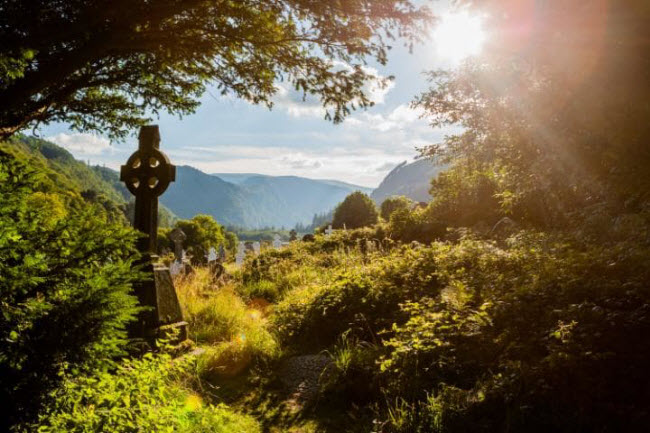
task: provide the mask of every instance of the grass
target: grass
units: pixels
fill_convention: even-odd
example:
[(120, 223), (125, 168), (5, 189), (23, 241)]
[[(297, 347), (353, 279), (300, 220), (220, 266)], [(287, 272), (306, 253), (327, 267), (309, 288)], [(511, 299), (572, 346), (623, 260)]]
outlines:
[(231, 376), (241, 373), (257, 358), (275, 358), (278, 354), (278, 345), (268, 328), (264, 306), (259, 304), (247, 305), (229, 284), (218, 286), (212, 283), (208, 268), (197, 268), (194, 273), (176, 279), (175, 284), (185, 319), (189, 323), (190, 337), (205, 350), (199, 358), (198, 363), (199, 374), (207, 378), (218, 376)]

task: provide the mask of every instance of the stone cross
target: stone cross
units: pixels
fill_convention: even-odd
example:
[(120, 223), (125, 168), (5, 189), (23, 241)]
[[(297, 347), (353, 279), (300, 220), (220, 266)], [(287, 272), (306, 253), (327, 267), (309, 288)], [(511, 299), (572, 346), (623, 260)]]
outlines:
[(226, 251), (222, 243), (219, 248), (219, 259), (222, 263), (223, 262), (226, 260)]
[(326, 232), (327, 236), (329, 236), (333, 233), (332, 225), (331, 224), (327, 226), (329, 227), (325, 230), (325, 234)]
[(140, 128), (138, 150), (131, 155), (126, 164), (121, 167), (120, 180), (125, 182), (127, 188), (135, 197), (134, 227), (145, 235), (138, 240), (138, 248), (142, 254), (141, 269), (151, 277), (133, 285), (133, 290), (138, 299), (140, 305), (147, 308), (140, 312), (135, 320), (129, 324), (129, 336), (134, 339), (143, 341), (154, 348), (158, 339), (174, 335), (179, 342), (187, 339), (187, 324), (184, 320), (169, 268), (157, 262), (155, 254), (157, 250), (158, 208), (158, 198), (175, 179), (175, 167), (170, 162), (167, 156), (159, 150), (160, 137), (157, 125), (151, 125)]
[(159, 150), (160, 137), (157, 124), (141, 127), (139, 135), (139, 146), (137, 151), (131, 155), (126, 164), (121, 167), (120, 180), (126, 183), (126, 187), (135, 197), (135, 204), (134, 227), (148, 236), (139, 240), (138, 245), (141, 252), (155, 253), (157, 241), (158, 198), (167, 188), (171, 182), (175, 181), (175, 166), (171, 164), (167, 156)]
[(261, 250), (261, 245), (259, 241), (255, 241), (252, 246), (253, 246), (253, 249), (256, 255), (259, 255)]
[(185, 233), (179, 228), (175, 228), (169, 235), (170, 240), (174, 243), (175, 248), (174, 249), (175, 257), (177, 261), (181, 261), (183, 258), (183, 243), (187, 237)]

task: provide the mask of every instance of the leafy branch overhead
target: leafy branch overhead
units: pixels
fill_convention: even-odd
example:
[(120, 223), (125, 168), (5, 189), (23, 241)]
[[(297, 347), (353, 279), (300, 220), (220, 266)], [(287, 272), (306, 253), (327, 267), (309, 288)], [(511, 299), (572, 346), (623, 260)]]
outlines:
[(223, 93), (271, 107), (277, 81), (288, 81), (296, 90), (319, 97), (331, 121), (339, 122), (353, 109), (373, 105), (361, 88), (366, 81), (376, 78), (363, 67), (368, 57), (385, 64), (390, 41), (400, 36), (408, 45), (416, 41), (430, 15), (426, 8), (417, 8), (408, 0), (348, 0), (326, 1), (304, 0), (116, 0), (80, 0), (36, 1), (0, 0), (0, 101), (0, 140), (39, 122), (67, 121), (78, 131), (101, 131), (113, 138), (123, 138), (127, 131), (147, 122), (146, 117), (164, 111), (178, 115), (192, 113), (199, 105), (199, 98), (209, 85), (215, 85)]

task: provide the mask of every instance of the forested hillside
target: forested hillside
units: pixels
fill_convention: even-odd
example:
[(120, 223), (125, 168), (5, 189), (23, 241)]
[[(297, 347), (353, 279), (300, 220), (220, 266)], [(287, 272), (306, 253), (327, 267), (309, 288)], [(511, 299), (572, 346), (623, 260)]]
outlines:
[[(123, 182), (119, 181), (119, 174), (112, 169), (100, 166), (91, 166), (81, 161), (76, 160), (71, 153), (59, 146), (46, 140), (34, 137), (24, 136), (18, 136), (5, 143), (0, 143), (0, 148), (12, 154), (35, 169), (44, 173), (53, 183), (54, 187), (61, 191), (73, 191), (90, 201), (101, 203), (113, 212), (122, 212), (128, 220), (133, 218), (133, 209), (134, 201), (133, 197), (127, 190)], [(163, 227), (169, 227), (177, 217), (163, 205), (159, 209), (159, 224)]]

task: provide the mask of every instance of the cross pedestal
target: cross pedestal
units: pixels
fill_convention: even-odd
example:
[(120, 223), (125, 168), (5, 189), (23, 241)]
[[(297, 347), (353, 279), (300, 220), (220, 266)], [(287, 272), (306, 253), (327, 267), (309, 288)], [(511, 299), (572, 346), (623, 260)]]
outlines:
[(148, 308), (140, 314), (129, 330), (132, 337), (144, 339), (151, 344), (155, 344), (155, 339), (171, 335), (173, 329), (179, 334), (175, 337), (179, 341), (187, 340), (187, 322), (184, 321), (175, 288), (168, 268), (156, 262), (158, 218), (158, 198), (175, 178), (175, 167), (170, 162), (167, 156), (159, 150), (160, 137), (157, 125), (143, 126), (139, 134), (139, 147), (121, 168), (120, 180), (125, 182), (127, 188), (135, 197), (134, 227), (145, 235), (137, 243), (142, 256), (141, 266), (151, 277), (133, 287), (141, 305)]

